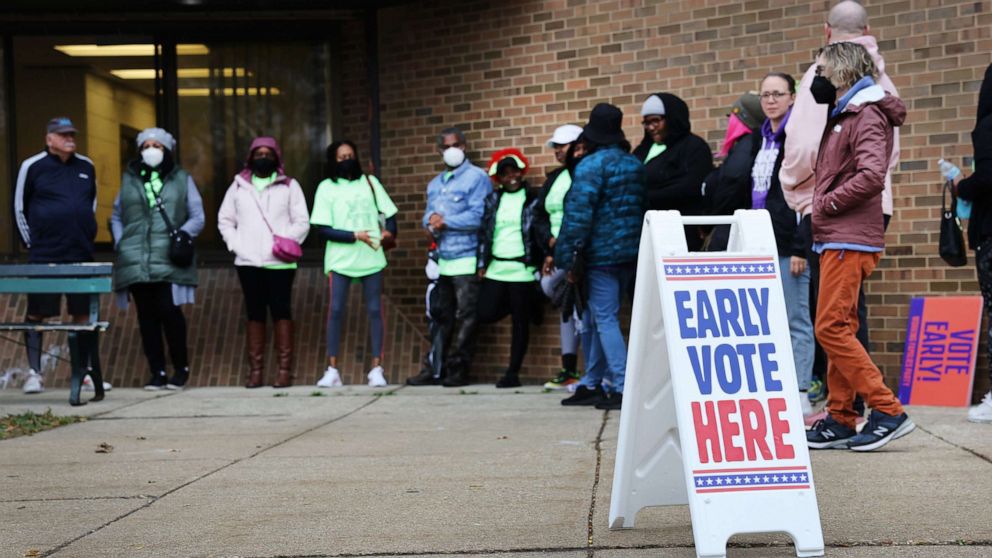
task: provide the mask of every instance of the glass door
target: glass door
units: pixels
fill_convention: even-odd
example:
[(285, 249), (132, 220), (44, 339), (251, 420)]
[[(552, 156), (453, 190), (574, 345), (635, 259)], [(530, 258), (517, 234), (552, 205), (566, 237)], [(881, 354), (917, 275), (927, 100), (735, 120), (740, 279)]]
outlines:
[(16, 149), (15, 164), (45, 149), (46, 123), (55, 116), (68, 116), (77, 129), (77, 152), (93, 160), (98, 186), (97, 214), (98, 244), (111, 242), (108, 223), (124, 166), (136, 151), (134, 141), (138, 130), (156, 125), (155, 44), (148, 36), (54, 36), (34, 37), (13, 37), (13, 79)]

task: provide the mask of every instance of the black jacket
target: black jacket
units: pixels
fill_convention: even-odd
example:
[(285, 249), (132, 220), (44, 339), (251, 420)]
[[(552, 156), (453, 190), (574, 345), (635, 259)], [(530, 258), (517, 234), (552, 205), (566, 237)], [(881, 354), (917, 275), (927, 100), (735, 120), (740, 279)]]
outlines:
[(552, 236), (551, 231), (550, 216), (545, 207), (545, 201), (555, 181), (562, 172), (567, 172), (567, 168), (562, 166), (549, 173), (538, 194), (538, 198), (534, 208), (535, 230), (538, 235), (538, 241), (542, 247), (548, 254), (552, 254), (549, 243)]
[[(705, 181), (704, 197), (712, 215), (732, 215), (736, 209), (748, 209), (751, 203), (752, 179), (751, 175), (755, 157), (760, 146), (760, 135), (749, 134), (741, 137), (734, 143), (722, 164), (708, 175)], [(729, 239), (729, 225), (714, 226), (707, 249), (711, 251), (726, 251)]]
[[(663, 101), (666, 113), (665, 120), (667, 131), (665, 152), (645, 164), (646, 178), (646, 202), (649, 210), (675, 209), (686, 215), (706, 215), (701, 186), (713, 167), (712, 154), (706, 141), (692, 133), (688, 107), (679, 97), (666, 93), (655, 93)], [(643, 162), (648, 154), (653, 141), (646, 132), (644, 138), (633, 154)]]
[(957, 189), (960, 197), (973, 203), (968, 229), (968, 243), (973, 250), (984, 240), (992, 237), (992, 64), (987, 69), (980, 91), (976, 123), (972, 136), (974, 154), (975, 172), (960, 182)]
[[(751, 134), (743, 137), (736, 143), (720, 169), (713, 201), (714, 208), (719, 208), (723, 212), (714, 214), (732, 214), (735, 209), (752, 209), (752, 170), (756, 155), (761, 149), (763, 138), (760, 129)], [(770, 186), (765, 203), (765, 209), (769, 212), (776, 241), (779, 257), (795, 256), (805, 258), (808, 248), (811, 244), (811, 220), (807, 218), (801, 227), (797, 220), (797, 213), (786, 203), (778, 175), (784, 158), (784, 149), (780, 148), (772, 173)], [(729, 227), (719, 227), (715, 230), (709, 246), (710, 250), (726, 250), (729, 234)], [(710, 182), (715, 171), (707, 181), (707, 195), (710, 194)], [(747, 162), (746, 174), (740, 167)]]
[[(539, 200), (537, 191), (531, 188), (525, 181), (523, 185), (526, 195), (521, 217), (521, 231), (523, 235), (525, 255), (518, 260), (527, 265), (540, 268), (543, 263), (546, 252), (545, 245), (540, 242), (542, 238), (546, 239), (550, 236), (550, 232), (543, 231), (535, 218), (535, 209)], [(485, 268), (493, 259), (492, 252), (497, 211), (503, 194), (503, 190), (497, 190), (487, 195), (481, 226), (479, 230), (478, 257), (478, 268)]]
[(94, 165), (91, 160), (75, 153), (64, 163), (55, 155), (44, 151), (22, 162), (16, 183), (14, 204), (17, 223), (22, 239), (29, 249), (29, 261), (35, 263), (72, 262), (87, 262), (92, 260), (97, 227), (95, 215), (96, 186)]

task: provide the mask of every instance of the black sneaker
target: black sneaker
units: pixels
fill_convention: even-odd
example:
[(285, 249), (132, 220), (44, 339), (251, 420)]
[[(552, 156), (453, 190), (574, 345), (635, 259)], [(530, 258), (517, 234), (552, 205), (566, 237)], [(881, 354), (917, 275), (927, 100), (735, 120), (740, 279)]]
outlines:
[(623, 397), (622, 393), (605, 393), (600, 402), (595, 405), (595, 408), (601, 410), (621, 410)]
[(150, 380), (145, 384), (144, 389), (148, 391), (159, 391), (167, 386), (166, 372), (163, 370), (152, 374)]
[(406, 384), (412, 386), (416, 386), (439, 385), (441, 382), (440, 378), (435, 377), (432, 369), (425, 368), (416, 375), (408, 378), (407, 377)]
[(904, 413), (898, 416), (888, 415), (872, 409), (866, 423), (859, 434), (850, 439), (848, 447), (855, 451), (872, 451), (880, 448), (891, 441), (902, 437), (913, 431), (916, 427), (912, 420)]
[(463, 372), (449, 369), (447, 374), (440, 384), (445, 387), (462, 387), (470, 385), (467, 377)]
[(504, 375), (496, 382), (495, 387), (498, 388), (513, 388), (522, 386), (517, 374), (504, 373)]
[(175, 373), (171, 379), (169, 379), (165, 387), (170, 390), (183, 390), (187, 383), (189, 376), (189, 367), (185, 367), (181, 369), (177, 369)]
[(846, 448), (849, 442), (857, 433), (855, 429), (849, 428), (837, 422), (828, 414), (825, 418), (816, 422), (810, 430), (806, 432), (808, 446), (813, 449)]
[(590, 389), (581, 385), (577, 387), (575, 394), (561, 401), (562, 406), (593, 406), (600, 402), (603, 398), (603, 392), (602, 387), (598, 386), (594, 389)]

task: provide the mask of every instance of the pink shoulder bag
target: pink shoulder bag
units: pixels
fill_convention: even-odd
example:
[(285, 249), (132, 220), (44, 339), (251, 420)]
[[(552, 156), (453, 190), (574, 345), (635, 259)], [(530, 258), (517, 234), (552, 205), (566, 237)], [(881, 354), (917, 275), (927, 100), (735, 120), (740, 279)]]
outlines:
[(264, 222), (272, 234), (273, 244), (272, 252), (275, 257), (280, 260), (289, 263), (294, 263), (298, 261), (302, 258), (302, 248), (300, 244), (293, 239), (277, 235), (272, 228), (265, 216), (265, 214), (256, 196), (249, 191), (257, 206)]

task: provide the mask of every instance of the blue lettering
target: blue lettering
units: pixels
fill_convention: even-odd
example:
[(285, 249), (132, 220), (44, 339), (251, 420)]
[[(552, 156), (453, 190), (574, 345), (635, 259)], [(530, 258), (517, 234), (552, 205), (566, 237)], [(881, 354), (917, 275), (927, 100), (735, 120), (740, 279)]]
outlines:
[(768, 320), (769, 302), (769, 288), (762, 288), (760, 289), (748, 289), (748, 293), (753, 305), (754, 305), (761, 323), (761, 330), (762, 334), (767, 335), (771, 334)]
[(715, 354), (717, 373), (717, 378), (723, 391), (728, 394), (734, 394), (740, 391), (741, 385), (741, 375), (737, 353), (734, 347), (728, 344), (722, 344), (716, 347)]
[[(772, 343), (760, 343), (758, 348), (760, 363), (763, 375), (764, 385), (766, 391), (782, 391), (782, 385), (780, 381), (773, 378), (772, 373), (779, 370), (779, 366), (777, 362), (771, 358), (775, 353), (775, 345)], [(764, 289), (767, 293), (767, 289)]]
[(737, 351), (743, 358), (744, 368), (748, 389), (749, 392), (754, 393), (758, 391), (753, 363), (753, 357), (756, 352), (755, 346), (752, 344), (740, 344), (735, 347)]
[(688, 322), (693, 316), (691, 309), (687, 308), (687, 304), (691, 298), (691, 293), (688, 291), (675, 291), (674, 296), (676, 304), (676, 309), (679, 319), (680, 334), (683, 339), (693, 339), (697, 337), (697, 331), (689, 326)]
[(740, 311), (736, 294), (733, 290), (727, 289), (716, 289), (714, 293), (716, 297), (718, 311), (720, 318), (722, 335), (728, 338), (731, 334), (731, 328), (736, 336), (743, 336), (744, 332), (741, 328), (739, 323)]
[(701, 394), (708, 395), (712, 393), (712, 364), (711, 347), (707, 345), (701, 346), (702, 352), (702, 362), (701, 362), (695, 346), (691, 346), (687, 347), (688, 353), (698, 387)]
[(713, 308), (705, 291), (697, 291), (697, 312), (698, 318), (697, 327), (698, 337), (703, 338), (707, 338), (707, 331), (711, 337), (717, 338), (720, 334), (714, 314)]

